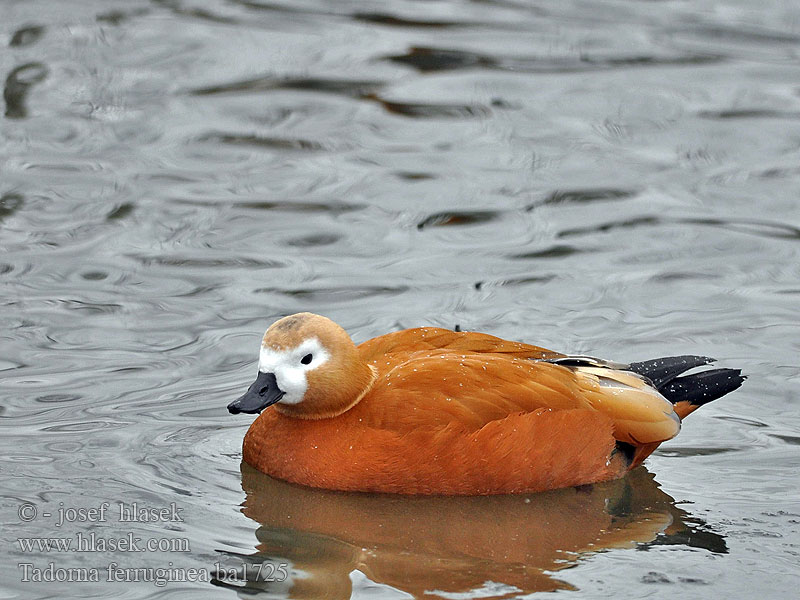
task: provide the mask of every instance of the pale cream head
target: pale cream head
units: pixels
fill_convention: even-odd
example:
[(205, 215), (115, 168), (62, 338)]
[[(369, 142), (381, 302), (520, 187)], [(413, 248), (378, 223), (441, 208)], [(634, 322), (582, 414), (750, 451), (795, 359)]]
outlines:
[(374, 378), (373, 371), (360, 356), (356, 347), (345, 330), (328, 318), (311, 313), (299, 313), (277, 320), (266, 332), (262, 340), (259, 361), (259, 372), (274, 374), (278, 386), (284, 395), (273, 407), (284, 415), (302, 418), (325, 418), (341, 414), (357, 403), (369, 389)]

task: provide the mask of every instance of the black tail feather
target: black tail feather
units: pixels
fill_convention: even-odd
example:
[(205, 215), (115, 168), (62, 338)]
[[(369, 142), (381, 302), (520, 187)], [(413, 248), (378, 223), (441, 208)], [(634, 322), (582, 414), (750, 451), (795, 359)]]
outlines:
[(716, 359), (700, 356), (684, 355), (682, 356), (666, 357), (645, 361), (633, 363), (629, 364), (629, 369), (649, 379), (657, 389), (663, 393), (662, 387), (670, 382), (683, 373), (695, 367), (706, 365), (712, 363)]
[(746, 377), (741, 375), (741, 369), (714, 369), (677, 378), (658, 388), (660, 393), (674, 404), (680, 401), (687, 401), (694, 406), (701, 406), (711, 401), (721, 397), (741, 386)]

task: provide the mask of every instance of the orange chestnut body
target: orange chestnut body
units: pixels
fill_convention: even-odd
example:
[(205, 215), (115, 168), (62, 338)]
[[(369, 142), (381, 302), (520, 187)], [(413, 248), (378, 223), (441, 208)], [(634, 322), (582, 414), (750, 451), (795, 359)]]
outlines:
[(675, 357), (625, 365), (584, 357), (571, 357), (545, 349), (484, 334), (423, 327), (382, 335), (355, 346), (343, 329), (325, 317), (303, 312), (277, 321), (263, 336), (258, 379), (244, 396), (229, 405), (231, 412), (262, 412), (244, 437), (243, 458), (247, 463), (274, 477), (310, 486), (342, 490), (421, 494), (485, 494), (530, 492), (591, 483), (619, 477), (644, 460), (660, 443), (677, 435), (682, 419), (697, 407), (740, 386), (743, 378), (735, 369), (716, 369), (680, 377), (687, 369), (711, 362), (703, 357)]

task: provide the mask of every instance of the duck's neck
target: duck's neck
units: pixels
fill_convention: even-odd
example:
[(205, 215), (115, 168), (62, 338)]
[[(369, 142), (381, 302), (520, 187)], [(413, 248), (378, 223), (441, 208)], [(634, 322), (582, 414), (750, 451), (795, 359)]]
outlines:
[(284, 416), (303, 419), (322, 419), (336, 417), (348, 411), (358, 404), (371, 390), (378, 374), (376, 367), (360, 362), (346, 370), (347, 376), (332, 375), (315, 377), (301, 403), (295, 404), (283, 404), (279, 402), (273, 408)]

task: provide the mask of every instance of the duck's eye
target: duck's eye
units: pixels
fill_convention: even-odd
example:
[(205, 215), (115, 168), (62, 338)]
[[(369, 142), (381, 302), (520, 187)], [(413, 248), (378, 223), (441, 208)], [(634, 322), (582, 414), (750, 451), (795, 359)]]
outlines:
[(311, 363), (313, 358), (312, 354), (308, 354), (303, 357), (302, 358), (300, 362), (305, 365), (307, 365)]

